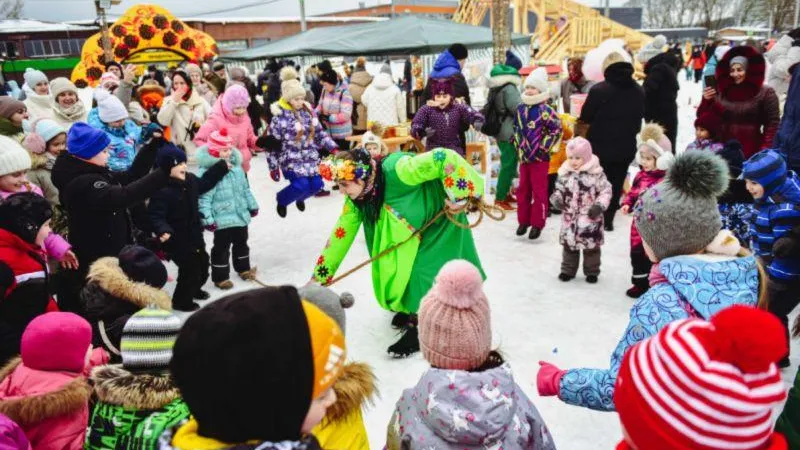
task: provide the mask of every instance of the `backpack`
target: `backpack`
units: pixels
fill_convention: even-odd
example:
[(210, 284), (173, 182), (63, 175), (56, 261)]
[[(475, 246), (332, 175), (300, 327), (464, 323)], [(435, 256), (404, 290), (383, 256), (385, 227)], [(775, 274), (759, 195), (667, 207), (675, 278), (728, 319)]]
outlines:
[(491, 137), (495, 137), (500, 133), (504, 119), (508, 114), (508, 110), (501, 111), (497, 108), (496, 101), (497, 96), (502, 93), (502, 90), (512, 83), (508, 83), (501, 86), (490, 88), (488, 95), (487, 102), (481, 110), (481, 112), (485, 119), (483, 126), (481, 129), (481, 133)]

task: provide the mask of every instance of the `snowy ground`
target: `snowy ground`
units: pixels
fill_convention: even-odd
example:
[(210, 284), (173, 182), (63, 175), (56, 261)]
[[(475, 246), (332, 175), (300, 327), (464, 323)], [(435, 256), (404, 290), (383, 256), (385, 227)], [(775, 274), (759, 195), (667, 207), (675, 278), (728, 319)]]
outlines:
[[(568, 283), (558, 281), (561, 251), (558, 241), (559, 216), (551, 217), (539, 241), (515, 237), (516, 217), (512, 214), (502, 223), (486, 220), (473, 232), (488, 279), (484, 287), (492, 308), (492, 325), (495, 345), (511, 364), (518, 382), (539, 409), (560, 449), (612, 449), (621, 437), (616, 413), (597, 412), (567, 405), (555, 398), (539, 398), (534, 382), (539, 360), (546, 360), (563, 368), (586, 367), (607, 367), (609, 357), (624, 329), (632, 301), (623, 294), (629, 286), (629, 218), (619, 215), (615, 221), (616, 231), (606, 234), (601, 277), (597, 285), (588, 285), (581, 276)], [(261, 156), (253, 160), (250, 179), (262, 211), (250, 228), (251, 261), (259, 268), (259, 278), (269, 284), (305, 284), (309, 279), (315, 262), (340, 212), (343, 200), (337, 193), (327, 198), (309, 200), (304, 214), (291, 207), (287, 219), (280, 219), (275, 212), (275, 194), (286, 182), (276, 184), (269, 179), (265, 158)], [(379, 308), (373, 297), (369, 269), (364, 269), (334, 286), (337, 291), (349, 291), (356, 296), (356, 305), (348, 311), (347, 340), (350, 359), (371, 363), (379, 380), (380, 399), (364, 414), (372, 448), (383, 448), (387, 428), (395, 403), (403, 389), (414, 385), (427, 366), (421, 355), (403, 360), (390, 359), (384, 350), (399, 337), (389, 326), (391, 314)], [(700, 99), (700, 86), (686, 83), (679, 96), (680, 113), (679, 152), (694, 138), (695, 108)], [(368, 258), (362, 232), (358, 237), (341, 269), (346, 269)], [(258, 287), (234, 277), (235, 291)], [(214, 299), (221, 297), (223, 292), (207, 285)], [(794, 378), (794, 366), (783, 373), (788, 382)], [(170, 276), (176, 276), (176, 268), (170, 265)], [(206, 239), (210, 247), (211, 237), (207, 234)]]

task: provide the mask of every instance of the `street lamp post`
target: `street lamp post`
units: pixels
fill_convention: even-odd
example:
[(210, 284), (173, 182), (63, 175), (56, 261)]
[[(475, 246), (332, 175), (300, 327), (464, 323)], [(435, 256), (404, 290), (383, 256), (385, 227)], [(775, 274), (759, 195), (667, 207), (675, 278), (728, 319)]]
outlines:
[(101, 28), (101, 38), (104, 56), (106, 62), (114, 60), (110, 42), (107, 18), (106, 11), (113, 5), (119, 5), (122, 0), (95, 0), (96, 11), (100, 20)]

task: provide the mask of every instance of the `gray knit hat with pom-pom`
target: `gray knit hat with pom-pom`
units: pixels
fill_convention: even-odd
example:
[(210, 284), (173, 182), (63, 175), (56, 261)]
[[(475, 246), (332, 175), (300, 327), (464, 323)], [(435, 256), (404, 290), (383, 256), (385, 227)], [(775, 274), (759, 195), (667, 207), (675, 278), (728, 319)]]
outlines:
[(352, 294), (345, 292), (340, 295), (328, 288), (313, 283), (298, 289), (298, 293), (301, 298), (314, 304), (335, 321), (336, 321), (343, 333), (346, 333), (346, 318), (344, 309), (352, 307), (355, 301)]
[(636, 226), (643, 240), (653, 251), (659, 261), (672, 256), (694, 254), (703, 250), (717, 235), (721, 228), (721, 220), (716, 199), (728, 189), (729, 175), (727, 164), (722, 158), (709, 152), (687, 151), (677, 157), (662, 182), (653, 186), (641, 195), (634, 209), (634, 218)]

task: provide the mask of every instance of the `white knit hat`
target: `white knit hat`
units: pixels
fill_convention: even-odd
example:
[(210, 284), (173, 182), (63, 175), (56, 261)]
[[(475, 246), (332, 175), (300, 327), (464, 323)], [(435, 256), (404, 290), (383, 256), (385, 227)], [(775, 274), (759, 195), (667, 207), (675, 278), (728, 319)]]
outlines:
[(30, 157), (27, 151), (15, 140), (5, 136), (0, 136), (0, 176), (2, 176), (21, 171), (30, 169), (32, 164)]
[(281, 88), (281, 96), (284, 100), (288, 101), (294, 98), (302, 97), (305, 98), (306, 92), (299, 80), (296, 70), (292, 66), (287, 66), (280, 70)]
[(59, 95), (65, 92), (72, 92), (78, 95), (77, 87), (68, 79), (64, 77), (58, 77), (50, 82), (50, 89), (53, 99), (57, 99), (58, 95)]
[(117, 97), (113, 95), (105, 89), (97, 89), (94, 96), (96, 100), (100, 119), (105, 123), (110, 123), (129, 118), (129, 113), (127, 109)]
[(549, 86), (548, 75), (546, 71), (543, 67), (539, 67), (531, 72), (525, 80), (524, 87), (530, 86), (536, 88), (541, 94), (549, 93)]
[(25, 71), (23, 76), (26, 84), (32, 89), (40, 82), (48, 82), (47, 76), (41, 71), (29, 67)]

